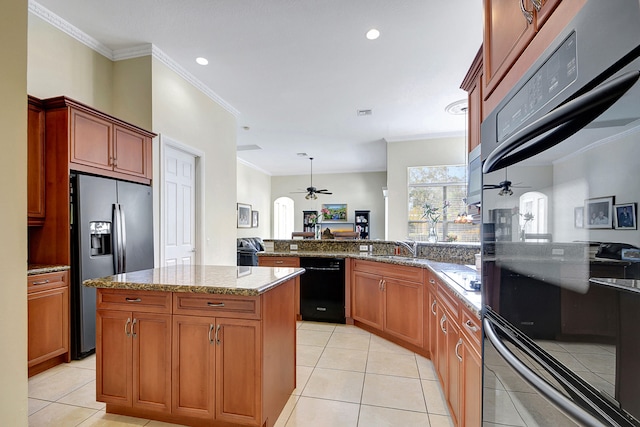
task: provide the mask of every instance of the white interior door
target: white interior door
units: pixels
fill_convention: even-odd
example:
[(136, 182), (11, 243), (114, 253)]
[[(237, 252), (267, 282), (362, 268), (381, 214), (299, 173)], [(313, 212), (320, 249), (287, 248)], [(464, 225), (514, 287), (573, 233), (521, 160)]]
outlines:
[(164, 198), (164, 259), (163, 265), (167, 266), (180, 265), (196, 264), (196, 175), (195, 171), (196, 163), (196, 156), (166, 144), (164, 154)]

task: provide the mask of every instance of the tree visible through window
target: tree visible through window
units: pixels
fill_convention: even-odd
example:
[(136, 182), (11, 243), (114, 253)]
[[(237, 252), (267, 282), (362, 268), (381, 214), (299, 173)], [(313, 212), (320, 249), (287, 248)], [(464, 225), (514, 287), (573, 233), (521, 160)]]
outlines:
[[(467, 191), (466, 176), (466, 165), (450, 165), (446, 166), (432, 166), (408, 167), (408, 235), (410, 239), (421, 241), (427, 240), (429, 223), (427, 218), (423, 218), (423, 208), (426, 203), (439, 209), (440, 215), (437, 226), (437, 232), (441, 241), (451, 241), (466, 242), (479, 240), (479, 226), (466, 223), (459, 223), (459, 219), (466, 216), (467, 212), (465, 200)], [(445, 201), (449, 202), (449, 206), (443, 213), (442, 209)]]

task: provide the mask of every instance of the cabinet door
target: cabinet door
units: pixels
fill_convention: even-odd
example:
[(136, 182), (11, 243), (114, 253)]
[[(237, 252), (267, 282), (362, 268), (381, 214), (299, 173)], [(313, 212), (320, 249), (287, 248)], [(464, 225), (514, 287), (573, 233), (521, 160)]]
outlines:
[(452, 412), (451, 414), (455, 424), (459, 426), (461, 404), (460, 383), (462, 368), (462, 363), (461, 348), (463, 343), (457, 326), (454, 321), (449, 321), (449, 315), (446, 326), (447, 333), (446, 334), (447, 357), (448, 361), (447, 366), (447, 390), (446, 395)]
[(470, 342), (463, 338), (463, 345), (459, 351), (462, 355), (463, 361), (463, 372), (460, 385), (461, 389), (463, 410), (461, 415), (462, 419), (460, 425), (467, 426), (480, 426), (482, 417), (481, 410), (482, 376), (482, 363), (478, 352)]
[(437, 363), (438, 356), (437, 349), (437, 339), (439, 328), (440, 328), (439, 323), (440, 318), (438, 317), (437, 306), (437, 301), (435, 292), (429, 291), (429, 304), (428, 313), (429, 319), (428, 326), (429, 330), (428, 349), (430, 353), (430, 356), (435, 366)]
[(131, 340), (132, 312), (109, 310), (97, 310), (96, 333), (96, 377), (97, 385), (96, 392), (98, 401), (125, 406), (132, 406), (132, 347)]
[(68, 300), (68, 287), (66, 286), (39, 292), (33, 292), (28, 295), (28, 366), (30, 367), (56, 356), (66, 353), (69, 347)]
[(171, 404), (170, 400), (171, 392), (171, 315), (134, 312), (131, 328), (131, 334), (133, 349), (133, 406), (163, 412), (170, 412)]
[(113, 170), (113, 159), (114, 155), (111, 148), (111, 144), (113, 128), (112, 124), (108, 121), (101, 118), (82, 111), (70, 109), (71, 119), (70, 154), (70, 162), (93, 167), (109, 170)]
[(353, 291), (352, 296), (353, 304), (352, 317), (356, 320), (383, 331), (383, 294), (381, 290), (381, 276), (355, 271), (354, 276)]
[(447, 354), (447, 317), (439, 300), (436, 309), (437, 316), (436, 328), (437, 326), (436, 339), (436, 358), (434, 362), (445, 396), (447, 396), (448, 387), (447, 374), (447, 365), (448, 361)]
[(27, 183), (28, 215), (29, 225), (36, 225), (44, 223), (45, 211), (45, 160), (44, 155), (45, 151), (44, 140), (44, 111), (39, 106), (35, 105), (30, 102), (28, 110), (28, 144)]
[(239, 319), (224, 319), (218, 318), (216, 326), (217, 333), (216, 354), (216, 396), (215, 400), (216, 420), (256, 426), (261, 425), (262, 413), (261, 395), (262, 391), (262, 354), (260, 321)]
[(481, 124), (483, 117), (482, 104), (482, 79), (483, 75), (481, 72), (468, 92), (468, 152), (470, 152), (480, 144), (481, 138)]
[(385, 304), (384, 309), (384, 330), (390, 334), (417, 346), (422, 346), (423, 340), (423, 287), (422, 283), (411, 282), (398, 280), (384, 277), (383, 280), (384, 300)]
[(125, 128), (115, 125), (114, 128), (113, 151), (113, 169), (114, 171), (145, 178), (152, 179), (151, 166), (151, 142), (150, 138)]
[[(484, 96), (490, 95), (505, 74), (511, 67), (532, 39), (535, 33), (535, 27), (526, 20), (520, 7), (520, 0), (485, 0), (484, 5), (485, 9), (484, 42), (484, 71), (485, 85)], [(534, 10), (530, 0), (523, 0), (528, 11)]]
[(195, 316), (179, 316), (173, 315), (172, 367), (173, 376), (172, 395), (172, 413), (176, 415), (210, 419), (214, 419), (215, 367), (215, 319)]

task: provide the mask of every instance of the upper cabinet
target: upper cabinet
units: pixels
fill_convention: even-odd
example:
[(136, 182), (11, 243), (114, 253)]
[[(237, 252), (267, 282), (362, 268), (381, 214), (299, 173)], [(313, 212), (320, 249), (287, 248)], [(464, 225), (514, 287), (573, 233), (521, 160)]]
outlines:
[(156, 135), (92, 109), (65, 97), (58, 97), (44, 101), (47, 112), (47, 132), (54, 132), (55, 136), (47, 134), (47, 140), (55, 140), (57, 144), (68, 143), (70, 169), (149, 184), (152, 178), (152, 138)]
[(476, 56), (461, 85), (462, 89), (468, 92), (467, 127), (468, 131), (467, 140), (467, 147), (469, 153), (481, 143), (482, 104), (482, 99), (483, 89), (482, 85), (483, 69), (483, 50), (481, 46)]
[(586, 0), (560, 1), (562, 0), (484, 0), (483, 86), (483, 95), (484, 104), (483, 118), (495, 107), (549, 45), (553, 40), (567, 25)]
[(44, 111), (40, 100), (30, 96), (28, 99), (28, 151), (27, 176), (28, 225), (40, 225), (44, 222), (45, 216), (45, 160), (44, 153), (45, 147), (44, 143), (45, 119)]

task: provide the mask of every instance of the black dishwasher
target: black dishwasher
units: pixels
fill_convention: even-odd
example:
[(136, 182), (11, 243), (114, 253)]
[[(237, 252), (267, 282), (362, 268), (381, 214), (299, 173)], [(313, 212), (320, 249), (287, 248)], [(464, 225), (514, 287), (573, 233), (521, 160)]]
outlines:
[(305, 268), (306, 272), (300, 276), (300, 304), (301, 316), (303, 320), (337, 323), (345, 324), (345, 276), (344, 259), (336, 258), (300, 257), (300, 266)]

